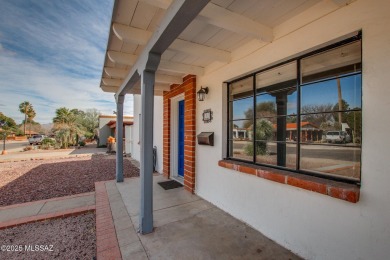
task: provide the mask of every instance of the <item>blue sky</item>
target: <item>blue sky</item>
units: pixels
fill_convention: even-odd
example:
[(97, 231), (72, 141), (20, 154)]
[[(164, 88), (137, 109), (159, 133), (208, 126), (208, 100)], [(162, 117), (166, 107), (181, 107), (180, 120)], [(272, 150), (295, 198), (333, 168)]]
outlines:
[[(301, 87), (301, 106), (310, 105), (322, 105), (330, 104), (334, 105), (338, 103), (338, 99), (337, 80), (332, 80), (310, 84)], [(355, 75), (346, 77), (340, 79), (342, 94), (342, 98), (349, 104), (349, 108), (352, 109), (357, 107), (361, 108), (362, 104), (361, 103), (361, 75)], [(233, 119), (245, 119), (244, 113), (253, 106), (253, 98), (247, 98), (235, 101), (233, 115)], [(297, 96), (295, 91), (294, 93), (288, 96), (288, 114), (296, 114), (296, 100)], [(267, 94), (265, 94), (257, 97), (257, 103), (262, 102), (275, 102), (275, 98)]]
[[(105, 114), (111, 114), (116, 108), (113, 93), (104, 93), (99, 86), (102, 71), (112, 9), (113, 0), (85, 0), (81, 1), (69, 0), (64, 1), (56, 0), (1, 0), (0, 6), (0, 111), (13, 118), (20, 123), (24, 116), (18, 111), (18, 105), (25, 100), (32, 103), (37, 113), (35, 120), (41, 123), (48, 123), (52, 121), (56, 108), (64, 107), (84, 109), (95, 108)], [(125, 114), (132, 114), (132, 97), (128, 96), (125, 102)]]

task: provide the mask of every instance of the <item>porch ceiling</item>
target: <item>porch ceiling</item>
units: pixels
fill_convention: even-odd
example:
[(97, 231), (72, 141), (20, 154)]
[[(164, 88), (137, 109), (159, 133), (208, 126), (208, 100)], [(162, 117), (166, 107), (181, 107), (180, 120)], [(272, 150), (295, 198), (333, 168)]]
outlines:
[[(162, 95), (164, 91), (169, 90), (170, 84), (182, 82), (182, 77), (188, 74), (203, 75), (207, 72), (207, 68), (215, 63), (226, 64), (232, 61), (232, 53), (253, 41), (260, 46), (273, 41), (273, 28), (299, 14), (316, 4), (323, 1), (328, 1), (340, 6), (347, 4), (350, 0), (244, 0), (212, 0), (170, 46), (163, 54), (156, 75), (155, 95)], [(138, 60), (149, 40), (158, 28), (167, 10), (174, 0), (116, 0), (114, 6), (108, 43), (100, 87), (103, 91), (116, 93), (129, 73), (132, 67)], [(140, 81), (128, 92), (135, 94), (140, 93)]]

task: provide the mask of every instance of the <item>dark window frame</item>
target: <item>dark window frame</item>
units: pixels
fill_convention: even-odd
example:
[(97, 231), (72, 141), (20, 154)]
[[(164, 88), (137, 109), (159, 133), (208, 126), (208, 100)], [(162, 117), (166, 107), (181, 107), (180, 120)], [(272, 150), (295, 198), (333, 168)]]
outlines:
[[(301, 132), (301, 114), (313, 114), (345, 112), (347, 111), (339, 111), (307, 113), (301, 113), (301, 87), (316, 83), (333, 80), (337, 78), (336, 76), (326, 78), (318, 80), (302, 83), (301, 72), (301, 60), (308, 57), (339, 47), (358, 41), (361, 41), (362, 46), (362, 32), (360, 31), (355, 35), (338, 42), (318, 49), (299, 56), (273, 65), (259, 70), (227, 82), (227, 89), (227, 125), (226, 129), (227, 133), (226, 138), (227, 143), (226, 156), (225, 160), (230, 160), (273, 168), (322, 178), (356, 184), (360, 186), (362, 177), (360, 165), (360, 173), (359, 180), (346, 178), (340, 176), (330, 175), (313, 171), (302, 170), (300, 166), (301, 152), (301, 134), (297, 134)], [(296, 61), (296, 73), (297, 109), (296, 119), (297, 127), (296, 154), (296, 163), (295, 170), (290, 168), (256, 162), (256, 154), (254, 151), (252, 161), (249, 161), (231, 157), (233, 147), (230, 145), (232, 133), (230, 131), (230, 125), (235, 121), (239, 121), (230, 118), (230, 103), (233, 102), (230, 98), (230, 89), (232, 84), (248, 78), (252, 77), (253, 85), (252, 93), (251, 97), (253, 98), (253, 114), (252, 119), (245, 119), (248, 120), (252, 120), (254, 127), (256, 123), (256, 98), (257, 94), (256, 83), (256, 75), (263, 72), (285, 65)], [(362, 60), (360, 71), (345, 74), (337, 77), (339, 78), (355, 75), (363, 75), (363, 62)], [(255, 148), (256, 136), (256, 127), (253, 128), (253, 137), (251, 141)], [(350, 109), (347, 112), (359, 111), (363, 112), (363, 107), (360, 110)], [(359, 161), (361, 165), (361, 156), (360, 154)], [(361, 92), (360, 100), (362, 100), (362, 94)], [(361, 58), (363, 58), (362, 53), (361, 54)]]

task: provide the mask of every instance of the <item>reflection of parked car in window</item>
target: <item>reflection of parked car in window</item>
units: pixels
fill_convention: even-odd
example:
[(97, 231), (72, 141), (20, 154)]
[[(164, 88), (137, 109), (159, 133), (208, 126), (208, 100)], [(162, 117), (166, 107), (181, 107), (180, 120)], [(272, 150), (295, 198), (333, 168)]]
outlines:
[(30, 145), (35, 144), (41, 144), (43, 139), (46, 137), (43, 135), (34, 135), (28, 139), (30, 144)]
[(326, 133), (326, 141), (329, 143), (347, 143), (351, 142), (351, 138), (349, 134), (347, 132), (343, 131), (330, 131)]

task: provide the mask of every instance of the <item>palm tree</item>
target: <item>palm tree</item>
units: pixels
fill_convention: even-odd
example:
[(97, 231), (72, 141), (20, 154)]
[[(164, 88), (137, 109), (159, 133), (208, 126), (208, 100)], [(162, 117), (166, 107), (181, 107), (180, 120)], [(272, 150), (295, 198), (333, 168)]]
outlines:
[(32, 108), (27, 115), (28, 119), (27, 117), (29, 124), (29, 129), (31, 135), (31, 127), (34, 117), (35, 119), (36, 114), (35, 110)]
[(32, 104), (30, 102), (26, 101), (22, 102), (19, 106), (19, 111), (25, 115), (24, 126), (24, 135), (26, 135), (26, 123), (28, 114), (30, 114), (33, 110)]
[(57, 123), (68, 124), (74, 123), (76, 119), (76, 117), (73, 111), (65, 107), (62, 107), (56, 110), (56, 117), (53, 118), (53, 123)]
[(56, 110), (56, 115), (53, 119), (54, 127), (56, 134), (61, 143), (63, 148), (67, 148), (69, 144), (75, 144), (76, 136), (83, 133), (83, 132), (80, 128), (79, 124), (77, 122), (77, 116), (74, 110), (71, 110), (65, 107), (62, 107)]

